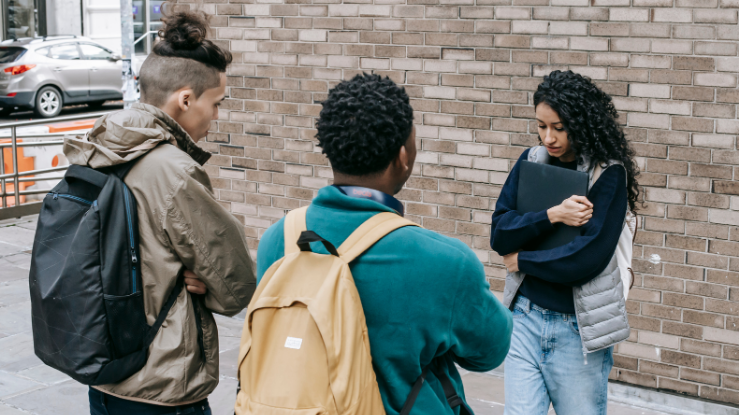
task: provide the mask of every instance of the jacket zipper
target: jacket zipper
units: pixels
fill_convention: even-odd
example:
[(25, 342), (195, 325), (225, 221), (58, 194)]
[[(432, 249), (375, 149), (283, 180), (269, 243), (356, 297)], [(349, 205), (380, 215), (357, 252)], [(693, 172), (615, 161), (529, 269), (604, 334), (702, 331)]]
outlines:
[(94, 204), (93, 203), (93, 202), (74, 196), (65, 194), (53, 193), (52, 192), (53, 199), (57, 201), (58, 197), (62, 197), (68, 199), (73, 200), (90, 205)]
[(136, 294), (136, 265), (138, 262), (137, 256), (135, 251), (134, 238), (131, 209), (129, 198), (129, 189), (124, 184), (124, 196), (126, 208), (126, 214), (128, 225), (129, 236), (130, 244), (130, 250), (132, 265), (132, 292)]

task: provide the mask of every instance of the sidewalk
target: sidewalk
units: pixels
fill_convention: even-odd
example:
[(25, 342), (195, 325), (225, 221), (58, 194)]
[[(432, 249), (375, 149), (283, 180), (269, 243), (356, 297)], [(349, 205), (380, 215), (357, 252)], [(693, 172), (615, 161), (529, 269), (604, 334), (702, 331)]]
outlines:
[[(30, 302), (27, 282), (36, 216), (13, 220), (0, 221), (0, 351), (0, 415), (42, 414), (47, 415), (83, 415), (89, 412), (87, 401), (87, 387), (46, 366), (34, 355), (31, 329)], [(214, 415), (232, 415), (236, 386), (236, 363), (243, 319), (215, 316), (219, 327), (221, 382), (209, 399)], [(493, 374), (465, 373), (463, 377), (467, 396), (470, 404), (477, 415), (503, 415), (504, 403), (503, 379)], [(608, 413), (612, 415), (672, 415), (665, 412), (658, 412), (617, 403), (609, 402)]]

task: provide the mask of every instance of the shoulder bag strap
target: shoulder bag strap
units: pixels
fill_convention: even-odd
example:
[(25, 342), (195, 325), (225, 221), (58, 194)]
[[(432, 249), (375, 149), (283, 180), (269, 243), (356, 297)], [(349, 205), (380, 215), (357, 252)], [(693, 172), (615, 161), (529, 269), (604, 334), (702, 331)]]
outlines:
[(285, 256), (301, 251), (297, 244), (302, 233), (307, 230), (306, 219), (307, 206), (296, 209), (288, 213), (284, 222), (284, 234)]
[(359, 226), (344, 242), (338, 249), (339, 256), (347, 263), (351, 262), (382, 238), (396, 229), (407, 226), (419, 226), (419, 225), (394, 213), (387, 212), (383, 212), (372, 217)]

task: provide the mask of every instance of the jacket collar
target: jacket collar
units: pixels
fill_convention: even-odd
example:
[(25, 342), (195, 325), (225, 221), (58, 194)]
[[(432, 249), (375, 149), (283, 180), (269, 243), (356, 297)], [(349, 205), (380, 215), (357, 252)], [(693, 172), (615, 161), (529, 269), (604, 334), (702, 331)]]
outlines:
[(369, 199), (350, 197), (334, 186), (327, 186), (319, 190), (318, 194), (311, 204), (319, 207), (343, 211), (364, 212), (386, 212), (397, 213), (395, 210), (379, 202)]
[(130, 109), (146, 112), (150, 114), (163, 123), (175, 139), (177, 147), (189, 154), (199, 165), (204, 165), (210, 158), (211, 154), (199, 147), (184, 129), (172, 118), (162, 110), (152, 105), (141, 103), (134, 103)]
[[(539, 145), (532, 148), (529, 155), (529, 161), (542, 164), (550, 164), (551, 158), (544, 146)], [(577, 170), (583, 172), (589, 172), (591, 169), (591, 162), (590, 158), (586, 155), (581, 155), (578, 162)]]

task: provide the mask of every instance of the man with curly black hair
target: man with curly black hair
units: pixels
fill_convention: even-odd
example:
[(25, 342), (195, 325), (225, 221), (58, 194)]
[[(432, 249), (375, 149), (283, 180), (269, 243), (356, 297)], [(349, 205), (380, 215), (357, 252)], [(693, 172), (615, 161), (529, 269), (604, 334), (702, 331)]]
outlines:
[(375, 75), (358, 75), (349, 82), (341, 82), (330, 92), (329, 99), (325, 101), (316, 126), (318, 131), (316, 137), (325, 155), (331, 160), (335, 182), (348, 185), (358, 184), (368, 187), (381, 186), (381, 191), (391, 195), (397, 194), (410, 176), (416, 156), (415, 133), (413, 126), (413, 110), (404, 89), (398, 87), (392, 80)]
[[(473, 251), (460, 241), (419, 227), (409, 226), (394, 230), (349, 264), (366, 319), (373, 365), (386, 413), (399, 414), (424, 368), (431, 367), (414, 404), (414, 413), (451, 414), (457, 413), (447, 401), (446, 393), (464, 397), (462, 381), (455, 364), (472, 371), (488, 371), (500, 365), (508, 351), (512, 329), (511, 314), (491, 293), (482, 265)], [(416, 155), (416, 147), (412, 108), (405, 90), (386, 77), (364, 74), (340, 83), (330, 91), (316, 124), (318, 141), (332, 165), (335, 184), (321, 189), (306, 213), (306, 227), (338, 247), (364, 222), (378, 213), (387, 212), (403, 215), (403, 203), (394, 198), (411, 175)], [(258, 282), (272, 264), (285, 255), (284, 219), (265, 232), (259, 246), (257, 265)], [(321, 244), (312, 244), (313, 252), (328, 253)], [(451, 402), (465, 410), (467, 405), (462, 398)]]

